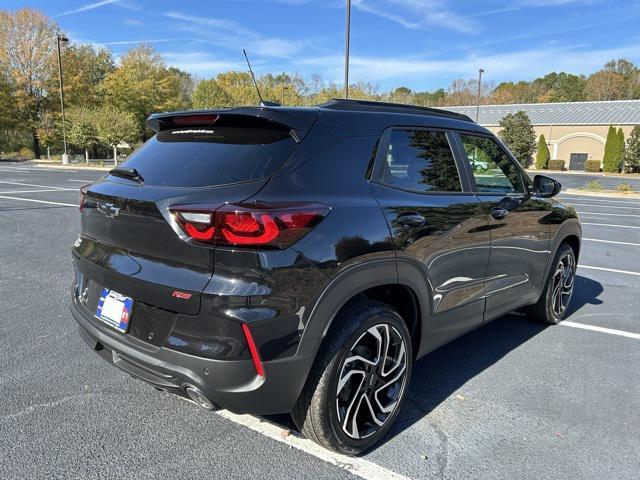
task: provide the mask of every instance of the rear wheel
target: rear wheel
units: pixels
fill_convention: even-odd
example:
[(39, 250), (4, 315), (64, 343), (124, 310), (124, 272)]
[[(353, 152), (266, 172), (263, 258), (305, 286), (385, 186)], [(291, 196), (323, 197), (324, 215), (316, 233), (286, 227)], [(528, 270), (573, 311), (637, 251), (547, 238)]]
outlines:
[(575, 253), (571, 247), (566, 244), (562, 244), (559, 248), (557, 253), (543, 293), (537, 303), (527, 308), (527, 312), (530, 318), (549, 324), (558, 324), (564, 319), (568, 311), (573, 292), (576, 267)]
[(304, 435), (326, 448), (348, 455), (356, 455), (365, 451), (383, 437), (394, 421), (407, 392), (413, 360), (410, 337), (406, 324), (396, 311), (388, 305), (368, 300), (358, 300), (344, 310), (335, 320), (334, 326), (325, 339), (317, 357), (304, 389), (292, 413), (293, 420)]

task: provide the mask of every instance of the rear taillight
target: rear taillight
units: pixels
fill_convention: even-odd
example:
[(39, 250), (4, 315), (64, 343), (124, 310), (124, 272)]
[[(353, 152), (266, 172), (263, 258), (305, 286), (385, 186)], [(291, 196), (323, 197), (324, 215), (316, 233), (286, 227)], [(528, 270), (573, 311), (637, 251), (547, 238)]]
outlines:
[(82, 211), (84, 207), (87, 192), (88, 188), (93, 184), (88, 184), (81, 187), (80, 186), (79, 206), (79, 210)]
[(205, 206), (193, 205), (178, 205), (170, 208), (173, 219), (187, 238), (202, 243), (239, 246), (256, 246), (276, 248), (285, 248), (297, 241), (315, 226), (328, 214), (329, 208), (323, 205), (313, 203), (263, 204), (228, 204), (216, 209), (209, 209)]

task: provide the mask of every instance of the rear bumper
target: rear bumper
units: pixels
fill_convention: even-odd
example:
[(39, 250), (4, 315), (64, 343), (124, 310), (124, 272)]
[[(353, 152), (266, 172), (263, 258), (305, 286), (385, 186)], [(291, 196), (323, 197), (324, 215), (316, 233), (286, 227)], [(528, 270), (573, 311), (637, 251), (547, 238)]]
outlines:
[(317, 345), (307, 345), (292, 356), (264, 363), (265, 377), (258, 376), (251, 360), (216, 360), (194, 356), (162, 347), (154, 347), (133, 337), (111, 330), (106, 326), (101, 325), (97, 319), (88, 316), (77, 304), (77, 299), (73, 297), (70, 311), (78, 324), (80, 336), (101, 357), (135, 377), (162, 389), (186, 397), (186, 387), (195, 387), (217, 406), (228, 409), (236, 413), (267, 414), (285, 413), (292, 409), (305, 382)]

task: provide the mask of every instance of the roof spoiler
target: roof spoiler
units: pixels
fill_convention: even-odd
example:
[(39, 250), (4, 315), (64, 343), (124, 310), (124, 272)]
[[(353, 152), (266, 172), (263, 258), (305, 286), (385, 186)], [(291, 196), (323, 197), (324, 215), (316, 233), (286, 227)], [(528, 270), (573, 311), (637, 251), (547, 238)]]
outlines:
[(300, 109), (294, 113), (289, 110), (283, 110), (279, 107), (269, 108), (261, 107), (243, 107), (239, 108), (215, 110), (199, 110), (153, 113), (146, 119), (146, 126), (156, 133), (163, 130), (187, 125), (196, 126), (214, 125), (219, 119), (232, 120), (239, 120), (243, 117), (266, 120), (282, 127), (290, 129), (292, 137), (299, 142), (308, 132), (319, 115), (315, 109)]

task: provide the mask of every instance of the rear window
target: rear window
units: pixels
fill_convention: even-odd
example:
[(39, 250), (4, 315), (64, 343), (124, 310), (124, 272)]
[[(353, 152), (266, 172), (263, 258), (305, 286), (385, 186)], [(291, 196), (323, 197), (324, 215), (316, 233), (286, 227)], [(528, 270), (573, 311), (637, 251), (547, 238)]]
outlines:
[(135, 152), (130, 157), (123, 165), (129, 168), (135, 168), (144, 180), (144, 185), (180, 187), (198, 187), (219, 185), (247, 181), (270, 176), (290, 156), (296, 145), (287, 129), (226, 127), (207, 127), (195, 126), (191, 127), (160, 131)]

